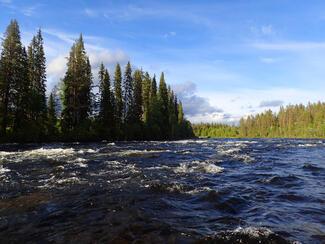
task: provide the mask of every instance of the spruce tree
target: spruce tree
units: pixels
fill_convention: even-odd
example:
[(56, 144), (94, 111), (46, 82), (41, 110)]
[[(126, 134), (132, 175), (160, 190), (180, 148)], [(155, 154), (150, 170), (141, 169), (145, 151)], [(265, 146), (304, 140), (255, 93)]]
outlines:
[(148, 119), (146, 124), (147, 132), (146, 138), (149, 139), (153, 139), (155, 140), (164, 138), (162, 137), (161, 122), (161, 117), (162, 117), (160, 108), (160, 104), (158, 100), (157, 93), (157, 85), (155, 77), (155, 75), (152, 80), (150, 91), (150, 98), (148, 115)]
[(100, 90), (100, 103), (99, 118), (101, 130), (104, 134), (103, 136), (107, 139), (112, 136), (114, 125), (114, 104), (113, 95), (111, 91), (110, 78), (108, 71), (102, 63), (100, 66), (99, 74)]
[(30, 83), (30, 97), (31, 101), (30, 108), (30, 116), (35, 128), (34, 133), (40, 135), (44, 133), (44, 120), (46, 120), (46, 94), (45, 96), (46, 88), (46, 62), (44, 50), (43, 45), (43, 39), (42, 34), (40, 29), (35, 37), (34, 36), (28, 48), (28, 75)]
[(21, 88), (26, 82), (27, 77), (24, 77), (25, 70), (26, 60), (24, 56), (24, 50), (21, 42), (20, 35), (19, 26), (16, 20), (12, 20), (6, 30), (4, 38), (2, 44), (2, 48), (0, 62), (0, 124), (1, 136), (6, 136), (7, 129), (13, 129), (13, 123), (20, 120), (20, 118), (14, 118), (17, 114), (18, 107), (20, 104), (20, 99), (22, 94), (18, 94), (23, 90)]
[(123, 90), (123, 106), (124, 104), (123, 111), (123, 121), (125, 125), (129, 124), (131, 122), (132, 118), (132, 106), (133, 90), (133, 86), (132, 71), (131, 67), (130, 62), (128, 62), (125, 69), (123, 80), (123, 86), (122, 84)]
[(159, 107), (161, 115), (160, 126), (161, 130), (163, 134), (163, 138), (166, 139), (168, 138), (170, 126), (169, 125), (169, 118), (168, 107), (169, 101), (168, 96), (168, 92), (166, 84), (164, 77), (164, 73), (162, 73), (160, 78), (158, 95)]
[(47, 133), (48, 139), (52, 140), (56, 138), (58, 134), (57, 123), (57, 116), (56, 107), (55, 96), (52, 91), (49, 97), (48, 101), (47, 118), (47, 124), (46, 122), (47, 129)]
[(143, 112), (142, 109), (142, 71), (138, 70), (137, 69), (134, 73), (133, 84), (134, 89), (133, 90), (132, 109), (132, 111), (133, 123), (140, 124), (142, 117)]
[(149, 112), (150, 96), (151, 84), (151, 80), (150, 76), (148, 72), (145, 72), (145, 73), (142, 80), (142, 99), (143, 115), (143, 119), (144, 123), (147, 123), (148, 119)]
[(169, 138), (172, 139), (176, 137), (178, 127), (176, 114), (175, 109), (175, 96), (170, 86), (168, 86), (168, 99), (169, 97), (168, 104), (168, 113), (170, 129), (169, 134)]
[(123, 110), (123, 105), (122, 86), (122, 77), (121, 68), (119, 64), (120, 63), (117, 63), (114, 74), (114, 92), (115, 104), (114, 111), (115, 125), (117, 137), (121, 137), (122, 122)]
[(71, 49), (67, 65), (67, 70), (63, 82), (63, 101), (62, 124), (62, 130), (67, 133), (71, 133), (76, 136), (85, 136), (89, 130), (89, 117), (91, 110), (91, 91), (92, 79), (90, 63), (84, 47), (82, 35), (80, 35), (79, 39), (74, 43)]

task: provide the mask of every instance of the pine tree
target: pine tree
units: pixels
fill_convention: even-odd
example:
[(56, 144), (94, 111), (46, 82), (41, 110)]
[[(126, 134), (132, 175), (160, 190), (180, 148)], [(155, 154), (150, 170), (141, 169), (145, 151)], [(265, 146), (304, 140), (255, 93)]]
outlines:
[(57, 122), (57, 116), (56, 107), (55, 96), (52, 91), (49, 97), (48, 101), (47, 118), (47, 135), (50, 140), (56, 139), (57, 135), (58, 135)]
[(44, 133), (44, 120), (46, 120), (46, 94), (45, 96), (46, 88), (46, 62), (44, 50), (43, 45), (43, 38), (40, 29), (35, 37), (34, 36), (28, 49), (28, 75), (30, 83), (30, 97), (31, 101), (30, 108), (30, 113), (31, 119), (34, 125), (34, 132), (39, 136)]
[(122, 86), (122, 79), (121, 68), (119, 64), (117, 63), (115, 70), (114, 77), (114, 92), (115, 104), (114, 111), (115, 125), (117, 137), (121, 137), (122, 122), (123, 110), (123, 105)]
[(150, 98), (148, 115), (148, 119), (146, 124), (147, 132), (146, 139), (153, 139), (157, 140), (158, 139), (162, 139), (161, 120), (162, 114), (161, 116), (160, 106), (157, 95), (157, 85), (155, 76), (154, 76), (151, 83), (150, 92)]
[(178, 118), (176, 114), (175, 107), (175, 96), (170, 86), (168, 86), (168, 99), (169, 97), (168, 104), (168, 113), (170, 129), (169, 134), (169, 138), (171, 138), (172, 139), (177, 137), (178, 123)]
[(150, 95), (151, 85), (151, 80), (150, 76), (148, 72), (145, 72), (145, 73), (142, 80), (142, 99), (143, 115), (143, 119), (144, 123), (147, 123), (149, 114)]
[(79, 39), (73, 44), (68, 61), (66, 74), (63, 80), (64, 87), (63, 94), (63, 106), (64, 106), (62, 114), (62, 130), (67, 133), (72, 133), (75, 135), (86, 134), (89, 130), (89, 117), (91, 110), (91, 98), (92, 96), (91, 91), (92, 79), (90, 63), (84, 47), (82, 35), (80, 35)]
[(132, 109), (132, 111), (133, 123), (140, 124), (142, 117), (143, 112), (142, 109), (142, 71), (138, 70), (137, 69), (134, 73), (133, 84), (134, 89), (133, 90)]
[(161, 116), (161, 120), (160, 127), (163, 134), (163, 139), (167, 139), (169, 134), (170, 125), (169, 124), (169, 120), (168, 107), (169, 101), (168, 96), (168, 92), (164, 77), (164, 73), (162, 73), (160, 79), (159, 85), (158, 98)]
[(31, 105), (32, 101), (30, 95), (30, 90), (31, 84), (28, 75), (28, 60), (27, 53), (25, 47), (22, 48), (21, 63), (21, 67), (19, 75), (19, 79), (20, 83), (18, 83), (13, 87), (16, 93), (15, 99), (14, 101), (16, 105), (15, 108), (14, 118), (13, 125), (13, 130), (15, 137), (19, 140), (34, 140), (39, 138), (32, 138), (34, 130), (32, 122), (30, 118), (31, 110)]
[(114, 104), (113, 95), (111, 91), (110, 78), (108, 71), (102, 63), (100, 66), (99, 74), (100, 90), (100, 105), (99, 116), (100, 126), (103, 132), (103, 136), (104, 136), (106, 140), (110, 136), (112, 139), (112, 135), (114, 127)]
[(20, 104), (20, 100), (21, 94), (18, 93), (22, 90), (20, 88), (26, 81), (27, 77), (23, 77), (25, 70), (25, 65), (24, 51), (21, 43), (20, 36), (19, 26), (16, 20), (12, 20), (7, 28), (2, 44), (2, 48), (0, 62), (0, 101), (1, 135), (6, 136), (7, 129), (12, 129), (14, 121), (17, 121), (15, 117), (17, 114), (17, 109)]
[(123, 103), (124, 107), (123, 108), (123, 121), (125, 125), (129, 124), (131, 122), (132, 118), (132, 106), (133, 90), (133, 86), (132, 71), (131, 67), (130, 62), (128, 62), (125, 69), (123, 80)]

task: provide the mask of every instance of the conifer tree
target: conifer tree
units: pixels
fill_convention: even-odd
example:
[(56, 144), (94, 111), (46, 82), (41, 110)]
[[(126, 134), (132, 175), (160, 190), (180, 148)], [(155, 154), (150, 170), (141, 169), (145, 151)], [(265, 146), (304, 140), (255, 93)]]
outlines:
[(132, 118), (132, 108), (133, 90), (133, 86), (132, 71), (131, 67), (130, 62), (128, 62), (125, 69), (123, 80), (123, 86), (122, 84), (123, 90), (123, 106), (124, 104), (123, 111), (123, 121), (125, 125), (129, 124), (131, 122)]
[(47, 134), (49, 139), (54, 139), (56, 138), (58, 133), (57, 124), (57, 116), (56, 107), (55, 96), (52, 91), (49, 97), (48, 101), (47, 118)]
[(159, 107), (161, 115), (161, 120), (160, 127), (163, 134), (163, 138), (165, 139), (168, 138), (169, 128), (170, 130), (169, 122), (169, 118), (168, 107), (169, 101), (168, 96), (168, 92), (164, 76), (164, 73), (162, 73), (160, 78), (158, 95)]
[(170, 86), (168, 86), (168, 99), (169, 97), (168, 104), (168, 113), (170, 129), (169, 134), (169, 138), (174, 139), (172, 138), (176, 138), (177, 134), (176, 136), (178, 127), (178, 117), (176, 116), (175, 107), (175, 96)]
[(114, 94), (115, 102), (114, 113), (116, 132), (117, 136), (120, 137), (122, 125), (123, 107), (122, 85), (122, 77), (121, 68), (119, 64), (117, 63), (115, 70), (114, 77)]
[(147, 123), (148, 119), (149, 112), (150, 96), (151, 84), (151, 80), (150, 76), (148, 72), (145, 72), (145, 73), (142, 80), (142, 99), (143, 115), (143, 119), (144, 123)]
[(30, 108), (30, 116), (35, 129), (34, 132), (40, 135), (44, 133), (44, 129), (43, 123), (46, 118), (46, 94), (45, 96), (46, 88), (46, 62), (44, 50), (43, 45), (43, 38), (40, 29), (35, 37), (34, 36), (28, 49), (28, 75), (30, 83), (30, 97), (31, 101)]
[(80, 35), (79, 39), (74, 43), (71, 49), (67, 65), (67, 70), (63, 82), (64, 87), (63, 94), (63, 106), (64, 106), (62, 114), (62, 130), (67, 133), (79, 133), (78, 130), (81, 129), (86, 133), (89, 128), (88, 118), (91, 111), (91, 90), (92, 80), (91, 69), (89, 59), (86, 53), (83, 40), (82, 35)]
[(146, 124), (147, 132), (146, 138), (149, 139), (153, 139), (157, 140), (158, 139), (162, 139), (161, 121), (161, 115), (160, 106), (157, 95), (157, 85), (155, 76), (154, 76), (151, 83), (150, 92), (150, 99), (148, 113), (148, 119)]
[(19, 104), (19, 96), (22, 95), (17, 93), (20, 91), (19, 86), (25, 82), (26, 77), (23, 77), (24, 73), (25, 66), (24, 53), (23, 48), (21, 43), (20, 36), (19, 26), (16, 20), (12, 20), (6, 30), (4, 38), (2, 44), (2, 48), (0, 62), (0, 103), (1, 135), (5, 137), (7, 129), (13, 126), (14, 117), (16, 113), (17, 107)]
[(104, 134), (103, 136), (107, 139), (110, 135), (111, 138), (112, 136), (114, 125), (114, 104), (113, 95), (111, 91), (110, 78), (108, 71), (102, 63), (100, 66), (99, 74), (100, 92), (100, 104), (99, 117), (100, 125)]
[(142, 71), (138, 70), (137, 69), (134, 73), (133, 84), (134, 89), (133, 90), (132, 109), (132, 114), (133, 120), (132, 122), (136, 124), (140, 124), (142, 117), (143, 112), (142, 109)]

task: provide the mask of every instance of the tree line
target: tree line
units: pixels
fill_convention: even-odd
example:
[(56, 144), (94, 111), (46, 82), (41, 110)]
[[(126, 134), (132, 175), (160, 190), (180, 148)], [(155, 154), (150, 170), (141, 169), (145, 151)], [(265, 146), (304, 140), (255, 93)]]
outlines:
[(120, 65), (116, 64), (114, 74), (110, 74), (104, 64), (100, 65), (98, 75), (99, 85), (95, 86), (90, 62), (86, 52), (82, 34), (72, 46), (67, 61), (67, 69), (65, 75), (48, 97), (46, 95), (46, 61), (41, 30), (37, 32), (26, 49), (22, 44), (17, 20), (12, 20), (6, 30), (2, 43), (0, 61), (0, 141), (19, 141), (90, 140), (164, 140), (194, 137), (190, 122), (185, 119), (182, 104), (177, 98), (171, 87), (166, 84), (164, 74), (160, 75), (158, 85), (155, 76), (151, 77), (149, 73), (138, 69), (133, 70), (129, 61), (123, 71)]
[(305, 105), (301, 104), (295, 105), (290, 105), (280, 108), (279, 112), (275, 113), (270, 110), (254, 115), (249, 116), (241, 119), (238, 126), (234, 126), (218, 124), (199, 124), (193, 125), (195, 135), (201, 137), (241, 137), (256, 138), (260, 137), (265, 138), (275, 138), (279, 137), (284, 138), (325, 138), (325, 103), (321, 102), (311, 103)]

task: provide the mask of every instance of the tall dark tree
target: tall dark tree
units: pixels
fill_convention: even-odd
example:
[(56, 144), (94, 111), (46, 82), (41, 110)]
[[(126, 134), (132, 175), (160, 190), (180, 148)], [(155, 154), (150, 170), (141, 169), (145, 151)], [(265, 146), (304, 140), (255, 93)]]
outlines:
[(160, 105), (157, 94), (157, 85), (155, 76), (154, 76), (151, 83), (150, 92), (150, 99), (148, 113), (148, 117), (146, 125), (147, 129), (147, 133), (146, 138), (149, 139), (161, 139), (164, 137), (162, 136), (163, 132), (161, 126), (161, 119), (162, 115), (161, 114)]
[(54, 139), (56, 138), (58, 134), (57, 123), (57, 116), (56, 107), (55, 96), (52, 91), (49, 97), (48, 101), (47, 118), (47, 135), (49, 139)]
[(139, 125), (142, 119), (143, 112), (142, 107), (142, 98), (143, 100), (142, 93), (142, 71), (138, 70), (137, 69), (134, 73), (133, 82), (133, 91), (132, 108), (132, 112), (133, 122)]
[(178, 113), (176, 116), (175, 105), (175, 96), (170, 86), (168, 86), (168, 118), (170, 127), (169, 134), (169, 138), (175, 138), (177, 137), (178, 121)]
[(86, 53), (82, 36), (81, 34), (79, 38), (72, 46), (68, 60), (67, 66), (67, 70), (65, 76), (63, 80), (63, 101), (62, 124), (62, 130), (67, 133), (79, 134), (78, 130), (81, 129), (86, 132), (89, 128), (89, 122), (88, 118), (91, 111), (91, 90), (92, 80), (91, 69), (89, 59)]
[(100, 67), (99, 73), (100, 93), (100, 103), (99, 118), (101, 130), (103, 133), (102, 137), (103, 136), (107, 139), (112, 137), (112, 135), (114, 127), (114, 98), (111, 90), (110, 77), (108, 71), (102, 63)]
[(122, 123), (123, 111), (123, 104), (122, 85), (122, 77), (121, 68), (119, 64), (117, 63), (115, 70), (114, 77), (114, 95), (115, 101), (114, 112), (115, 124), (116, 132), (117, 136), (121, 136)]
[(143, 110), (143, 119), (144, 123), (147, 123), (149, 114), (150, 95), (151, 85), (151, 80), (150, 76), (148, 72), (145, 72), (144, 76), (143, 74), (142, 85), (142, 100), (143, 106), (142, 104)]
[(30, 91), (29, 89), (31, 103), (30, 104), (30, 118), (33, 123), (35, 128), (34, 132), (39, 135), (44, 133), (44, 120), (46, 120), (46, 94), (45, 96), (46, 88), (46, 60), (43, 45), (43, 39), (42, 34), (40, 29), (35, 37), (34, 36), (28, 48), (28, 75), (30, 83)]
[[(40, 29), (32, 39), (27, 52), (20, 39), (19, 25), (14, 19), (7, 28), (2, 44), (0, 60), (0, 140), (27, 141), (42, 140), (46, 138), (50, 140), (72, 140), (121, 139), (170, 139), (187, 137), (191, 135), (191, 124), (184, 118), (182, 107), (171, 88), (167, 86), (163, 72), (161, 76), (158, 90), (155, 75), (151, 81), (149, 73), (136, 70), (133, 74), (129, 61), (126, 66), (123, 78), (122, 77), (120, 65), (116, 65), (114, 76), (114, 89), (111, 88), (110, 75), (102, 63), (100, 67), (98, 92), (95, 97), (92, 92), (98, 90), (92, 86), (92, 76), (90, 63), (84, 45), (82, 34), (71, 48), (67, 63), (67, 70), (64, 77), (53, 90), (46, 105), (46, 63), (43, 45), (43, 38)], [(305, 111), (302, 106), (284, 111), (280, 110), (279, 117), (272, 121), (273, 115), (269, 112), (241, 121), (248, 129), (258, 124), (258, 132), (261, 136), (271, 125), (273, 132), (273, 125), (278, 123), (279, 125), (288, 124), (287, 128), (283, 126), (285, 134), (296, 133), (295, 125), (300, 121), (311, 123), (324, 119), (322, 113), (314, 113), (313, 110), (322, 111), (322, 105)], [(291, 114), (300, 114), (297, 117)]]
[[(1, 135), (5, 136), (8, 129), (14, 132), (25, 119), (18, 116), (26, 116), (22, 113), (24, 112), (27, 102), (22, 103), (22, 99), (28, 90), (26, 88), (28, 85), (28, 77), (26, 73), (27, 61), (26, 52), (21, 43), (19, 26), (16, 20), (12, 20), (6, 30), (2, 44), (2, 48), (0, 62), (0, 119), (1, 117), (0, 125)], [(23, 107), (19, 106), (23, 105)]]
[(167, 86), (165, 81), (164, 74), (163, 72), (160, 77), (159, 87), (158, 96), (159, 105), (161, 116), (161, 129), (164, 135), (163, 134), (164, 139), (168, 138), (168, 133), (170, 128), (169, 121), (168, 105), (169, 103)]
[(128, 124), (131, 122), (132, 118), (132, 108), (133, 90), (133, 86), (132, 71), (131, 67), (130, 62), (128, 62), (125, 69), (123, 80), (123, 86), (122, 84), (123, 92), (123, 106), (124, 104), (123, 111), (123, 120), (124, 124)]

